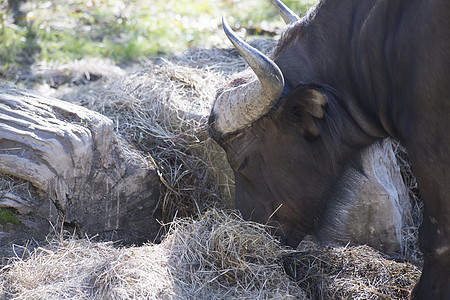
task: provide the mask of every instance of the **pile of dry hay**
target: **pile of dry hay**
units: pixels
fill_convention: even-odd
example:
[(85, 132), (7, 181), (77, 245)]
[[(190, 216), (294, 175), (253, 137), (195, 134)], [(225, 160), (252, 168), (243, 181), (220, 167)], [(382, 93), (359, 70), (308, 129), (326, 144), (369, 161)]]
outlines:
[[(386, 259), (380, 254), (366, 246), (344, 248), (322, 248), (311, 242), (303, 242), (297, 252), (282, 247), (269, 233), (263, 225), (245, 221), (235, 214), (218, 210), (210, 210), (198, 219), (179, 219), (171, 224), (168, 234), (161, 244), (150, 244), (139, 247), (117, 248), (111, 243), (94, 243), (89, 240), (61, 239), (53, 240), (48, 246), (36, 249), (27, 260), (17, 259), (8, 265), (0, 276), (0, 291), (4, 299), (225, 299), (231, 298), (242, 299), (345, 299), (404, 299), (421, 272), (418, 268), (406, 263), (397, 263)], [(284, 268), (298, 281), (292, 280), (286, 273)]]

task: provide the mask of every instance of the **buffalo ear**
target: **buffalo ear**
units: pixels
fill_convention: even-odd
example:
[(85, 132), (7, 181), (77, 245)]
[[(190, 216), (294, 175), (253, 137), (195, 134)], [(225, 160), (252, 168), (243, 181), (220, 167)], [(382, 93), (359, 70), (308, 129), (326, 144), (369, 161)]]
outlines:
[(289, 121), (297, 124), (300, 128), (301, 133), (306, 137), (317, 137), (321, 134), (315, 122), (314, 118), (322, 119), (325, 115), (324, 111), (324, 107), (327, 103), (327, 97), (320, 91), (314, 88), (301, 86), (290, 91), (286, 97), (285, 104), (285, 110), (288, 115), (287, 117)]
[(310, 96), (308, 96), (304, 99), (304, 103), (307, 110), (311, 115), (317, 118), (323, 118), (324, 116), (324, 112), (323, 108), (326, 104), (327, 103), (327, 99), (325, 95), (321, 92), (315, 89), (307, 89), (307, 92), (309, 92)]

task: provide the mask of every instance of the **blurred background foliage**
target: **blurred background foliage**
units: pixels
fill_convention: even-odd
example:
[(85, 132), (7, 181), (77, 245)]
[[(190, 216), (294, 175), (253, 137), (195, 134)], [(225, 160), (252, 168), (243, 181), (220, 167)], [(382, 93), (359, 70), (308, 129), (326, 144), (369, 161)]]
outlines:
[[(206, 47), (227, 45), (220, 24), (221, 16), (225, 15), (233, 27), (247, 35), (275, 35), (280, 33), (284, 25), (269, 0), (55, 0), (51, 1), (39, 0), (1, 0), (0, 5), (0, 76), (7, 74), (9, 70), (42, 61), (50, 62), (54, 61), (65, 62), (89, 56), (108, 58), (119, 64), (157, 55), (163, 55), (180, 52), (189, 47)], [(301, 16), (316, 0), (287, 0), (283, 1)]]

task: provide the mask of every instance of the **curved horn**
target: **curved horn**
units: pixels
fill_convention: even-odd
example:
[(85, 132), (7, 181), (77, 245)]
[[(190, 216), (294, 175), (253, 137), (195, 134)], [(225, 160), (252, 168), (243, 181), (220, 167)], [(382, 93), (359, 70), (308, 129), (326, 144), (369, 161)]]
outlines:
[(278, 11), (285, 22), (287, 24), (288, 24), (299, 21), (300, 19), (300, 17), (296, 14), (283, 3), (281, 1), (277, 0), (271, 0), (271, 2), (275, 7)]
[(269, 98), (278, 100), (282, 93), (284, 85), (284, 79), (281, 71), (277, 65), (269, 58), (258, 50), (254, 48), (237, 36), (235, 32), (230, 27), (224, 17), (222, 19), (223, 26), (225, 33), (229, 39), (236, 48), (241, 56), (245, 59), (260, 81), (264, 90)]
[(284, 79), (281, 71), (277, 65), (268, 57), (239, 38), (233, 30), (229, 26), (224, 17), (222, 20), (225, 33), (241, 55), (247, 62), (258, 78), (227, 90), (217, 97), (212, 113), (215, 131), (222, 134), (231, 133), (243, 129), (269, 112), (278, 101), (282, 93), (284, 86)]

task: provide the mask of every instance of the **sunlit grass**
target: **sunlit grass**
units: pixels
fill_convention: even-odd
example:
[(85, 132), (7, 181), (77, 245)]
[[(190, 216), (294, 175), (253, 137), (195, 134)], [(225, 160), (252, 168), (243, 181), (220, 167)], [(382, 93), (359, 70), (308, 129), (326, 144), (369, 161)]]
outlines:
[[(276, 28), (284, 25), (269, 0), (158, 0), (154, 1), (134, 0), (61, 0), (47, 1), (43, 0), (31, 1), (9, 0), (19, 2), (22, 16), (14, 21), (11, 6), (6, 1), (0, 4), (0, 71), (4, 72), (12, 65), (26, 65), (38, 61), (68, 61), (89, 56), (108, 57), (119, 63), (156, 55), (180, 52), (191, 46), (208, 47), (224, 43), (225, 38), (220, 28), (221, 15), (226, 15), (232, 25), (236, 27), (251, 27), (255, 29), (252, 33), (257, 33), (261, 23)], [(315, 0), (292, 0), (284, 2), (300, 14), (304, 13), (308, 6), (313, 4)]]

